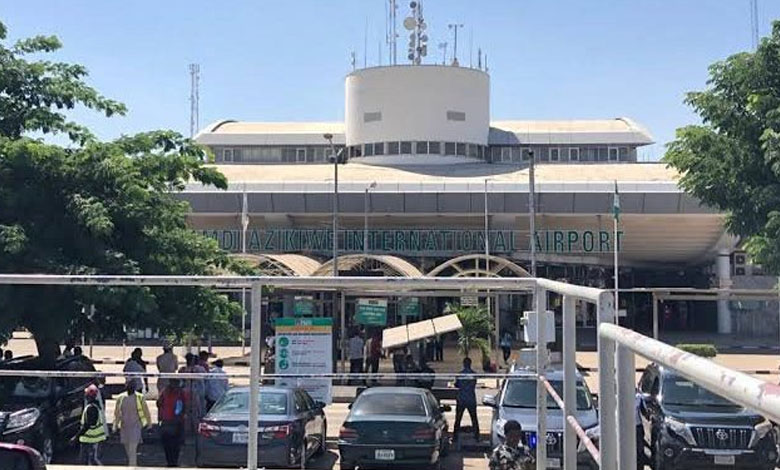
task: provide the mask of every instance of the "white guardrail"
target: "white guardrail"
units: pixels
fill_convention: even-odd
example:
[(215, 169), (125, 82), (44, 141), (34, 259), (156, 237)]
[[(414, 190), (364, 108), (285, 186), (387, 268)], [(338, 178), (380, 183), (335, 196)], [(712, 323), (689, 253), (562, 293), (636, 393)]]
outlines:
[[(490, 291), (494, 293), (525, 291), (532, 293), (537, 311), (548, 311), (548, 292), (563, 296), (563, 346), (564, 366), (563, 406), (568, 425), (564, 426), (564, 470), (575, 470), (577, 459), (577, 429), (581, 430), (574, 417), (576, 413), (575, 312), (576, 301), (596, 304), (599, 323), (614, 321), (614, 297), (609, 291), (536, 278), (402, 278), (342, 277), (204, 276), (81, 276), (30, 274), (26, 275), (4, 274), (0, 276), (0, 285), (155, 286), (195, 286), (221, 288), (250, 288), (252, 301), (251, 344), (262, 344), (261, 329), (255, 326), (262, 325), (263, 287), (307, 289), (313, 291), (340, 291), (354, 289), (371, 289), (390, 297), (404, 290), (437, 290), (450, 292), (457, 297), (464, 291)], [(250, 416), (259, 416), (258, 402), (261, 373), (260, 348), (252, 348), (250, 359)], [(604, 420), (613, 413), (600, 413), (601, 436), (602, 442), (601, 455), (614, 455), (616, 451), (616, 427)], [(546, 400), (547, 390), (543, 379), (537, 379), (537, 436), (545, 436), (547, 432)], [(247, 468), (257, 470), (257, 438), (258, 424), (256, 419), (250, 419)], [(614, 356), (599, 345), (599, 371), (614, 369)], [(537, 446), (537, 469), (544, 470), (547, 466), (546, 445)], [(543, 347), (537, 349), (536, 366), (539, 371), (546, 370), (547, 350)], [(599, 373), (599, 390), (610, 390), (615, 378), (607, 374)], [(615, 394), (606, 393), (600, 400), (602, 409), (615, 409)], [(545, 331), (544, 315), (538, 315), (537, 344), (545, 344), (542, 336)], [(327, 374), (315, 374), (323, 378), (367, 377), (365, 374)], [(495, 378), (506, 378), (507, 374), (495, 374)], [(172, 377), (189, 378), (183, 375), (171, 374)], [(262, 374), (263, 379), (276, 376)], [(160, 374), (145, 374), (145, 376), (160, 376)]]
[[(600, 389), (602, 415), (612, 418), (601, 422), (601, 469), (636, 470), (636, 444), (635, 399), (636, 387), (634, 354), (638, 354), (654, 362), (669, 368), (702, 387), (731, 401), (754, 411), (775, 422), (780, 422), (780, 386), (725, 367), (709, 360), (681, 350), (628, 329), (611, 324), (602, 323), (599, 327), (599, 353), (616, 354), (618, 364), (599, 365), (600, 384), (607, 386)], [(605, 426), (610, 426), (609, 439), (613, 439), (616, 433), (620, 440), (613, 440), (609, 453), (605, 453)], [(617, 395), (617, 407), (605, 407), (603, 398)], [(616, 455), (612, 450), (616, 444), (618, 451)], [(618, 413), (610, 413), (613, 408)]]

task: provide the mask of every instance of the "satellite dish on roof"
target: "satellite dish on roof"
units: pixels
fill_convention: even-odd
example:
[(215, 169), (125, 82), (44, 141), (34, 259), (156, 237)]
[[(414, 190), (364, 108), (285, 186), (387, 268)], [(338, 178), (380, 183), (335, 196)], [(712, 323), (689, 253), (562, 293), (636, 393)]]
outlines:
[(420, 39), (423, 42), (427, 42), (428, 40), (428, 36), (424, 34), (423, 34)]
[(410, 30), (414, 30), (416, 26), (416, 22), (415, 18), (411, 17), (406, 17), (403, 22), (403, 25), (405, 29)]

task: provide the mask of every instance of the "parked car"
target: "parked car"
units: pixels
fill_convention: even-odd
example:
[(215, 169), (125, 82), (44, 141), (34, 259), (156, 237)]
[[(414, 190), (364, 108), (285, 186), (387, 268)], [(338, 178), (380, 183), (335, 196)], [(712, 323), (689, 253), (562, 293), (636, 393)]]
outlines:
[[(56, 452), (68, 446), (70, 439), (78, 432), (84, 404), (84, 390), (95, 378), (81, 377), (75, 378), (21, 377), (5, 376), (0, 378), (0, 440), (11, 443), (22, 444), (35, 448), (42, 456), (46, 463), (50, 463)], [(39, 370), (47, 368), (38, 357), (24, 356), (0, 363), (0, 370)], [(54, 370), (61, 371), (96, 371), (89, 358), (81, 356), (59, 360), (55, 363)]]
[(638, 384), (641, 395), (640, 412), (645, 439), (655, 470), (687, 469), (720, 467), (760, 469), (774, 469), (778, 458), (774, 426), (771, 422), (759, 415), (709, 391), (665, 367), (655, 364), (649, 364)]
[[(523, 429), (522, 440), (534, 453), (538, 442), (536, 428), (537, 424), (536, 401), (537, 382), (535, 370), (524, 368), (517, 368), (512, 370), (512, 376), (502, 382), (498, 395), (484, 395), (483, 404), (493, 408), (491, 427), (491, 443), (494, 448), (504, 441), (503, 427), (507, 421), (514, 420), (520, 423)], [(564, 425), (563, 412), (548, 395), (547, 406), (547, 435), (545, 440), (547, 448), (548, 468), (561, 468), (563, 461), (563, 439)], [(587, 430), (595, 429), (598, 424), (597, 406), (579, 371), (576, 376), (576, 392), (577, 406), (576, 417), (581, 426)], [(546, 370), (545, 375), (555, 390), (563, 397), (563, 371), (559, 367)], [(587, 453), (580, 451), (578, 455), (578, 468), (599, 468)]]
[(0, 467), (4, 470), (45, 470), (46, 466), (40, 453), (34, 449), (27, 446), (14, 444), (0, 443)]
[(363, 391), (350, 407), (350, 411), (340, 430), (338, 442), (342, 470), (354, 470), (355, 466), (366, 467), (385, 466), (395, 468), (402, 466), (440, 468), (442, 456), (446, 454), (449, 446), (448, 424), (443, 413), (451, 410), (448, 405), (442, 406), (429, 390), (410, 387), (374, 387)]
[[(323, 402), (315, 402), (304, 389), (269, 386), (260, 390), (258, 426), (259, 463), (264, 466), (301, 466), (301, 459), (307, 460), (311, 457), (325, 452), (327, 425)], [(249, 387), (237, 387), (229, 390), (212, 408), (199, 424), (196, 442), (196, 463), (197, 467), (226, 466), (245, 466), (247, 461), (249, 410)]]

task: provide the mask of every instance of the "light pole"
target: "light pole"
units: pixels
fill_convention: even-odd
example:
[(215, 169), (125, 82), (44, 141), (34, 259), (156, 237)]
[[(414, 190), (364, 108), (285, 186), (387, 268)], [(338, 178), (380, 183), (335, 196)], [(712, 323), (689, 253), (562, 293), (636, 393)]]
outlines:
[(376, 188), (377, 184), (375, 181), (369, 185), (365, 188), (364, 199), (364, 216), (363, 239), (363, 247), (364, 255), (368, 253), (368, 198), (370, 190)]
[[(246, 184), (244, 184), (242, 198), (242, 212), (241, 216), (242, 234), (242, 254), (246, 254), (246, 248), (247, 230), (249, 225), (248, 206), (246, 188)], [(243, 287), (241, 292), (242, 298), (242, 320), (241, 343), (241, 352), (242, 358), (245, 353), (245, 345), (246, 341), (245, 337), (246, 327), (246, 289)]]
[(332, 158), (334, 165), (334, 187), (332, 221), (332, 232), (333, 238), (332, 245), (333, 267), (333, 276), (338, 278), (338, 214), (339, 210), (338, 193), (338, 165), (340, 156), (336, 151), (333, 141), (333, 134), (327, 133), (322, 136), (330, 143)]
[(532, 277), (536, 277), (536, 247), (535, 238), (536, 234), (535, 221), (536, 212), (535, 201), (535, 159), (533, 150), (529, 150), (530, 165), (529, 168), (529, 221), (530, 243), (530, 250), (531, 272)]

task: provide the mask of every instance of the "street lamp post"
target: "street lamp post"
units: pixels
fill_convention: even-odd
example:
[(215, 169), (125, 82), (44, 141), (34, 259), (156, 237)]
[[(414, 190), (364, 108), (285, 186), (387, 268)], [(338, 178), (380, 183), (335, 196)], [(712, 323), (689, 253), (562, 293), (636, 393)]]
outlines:
[(333, 276), (338, 278), (338, 214), (339, 210), (338, 191), (338, 172), (339, 154), (337, 154), (333, 141), (333, 134), (327, 133), (322, 136), (329, 142), (331, 150), (332, 158), (334, 165), (334, 186), (333, 201), (332, 224), (332, 231), (333, 239), (332, 243), (333, 271)]
[(536, 234), (535, 219), (536, 215), (535, 192), (535, 158), (533, 150), (529, 150), (530, 163), (529, 168), (529, 221), (530, 243), (531, 276), (536, 277), (536, 246), (535, 242)]
[(363, 239), (363, 247), (364, 255), (368, 253), (368, 198), (370, 190), (376, 188), (377, 184), (375, 181), (369, 185), (365, 188), (364, 199), (364, 216)]

